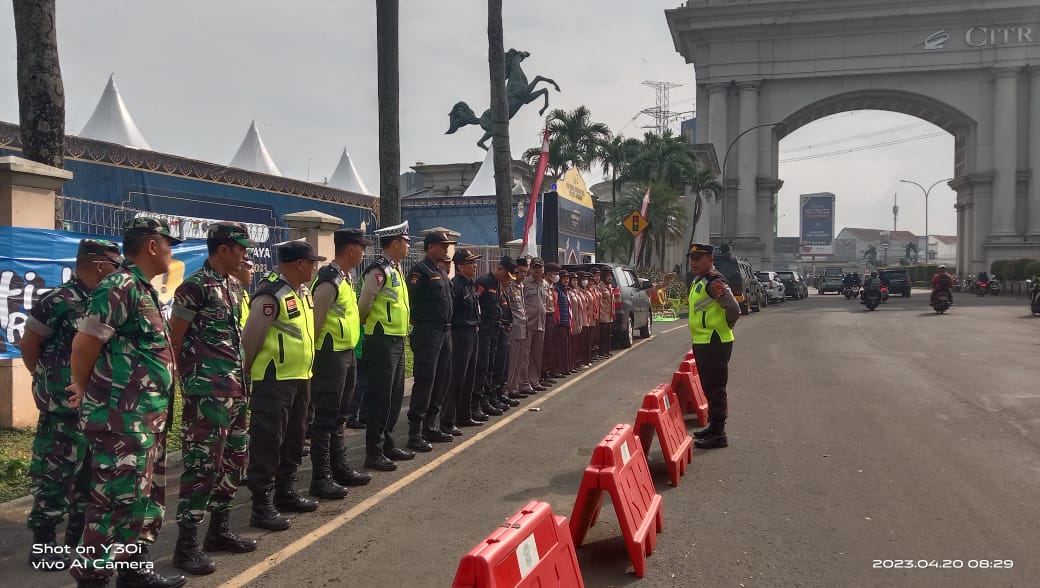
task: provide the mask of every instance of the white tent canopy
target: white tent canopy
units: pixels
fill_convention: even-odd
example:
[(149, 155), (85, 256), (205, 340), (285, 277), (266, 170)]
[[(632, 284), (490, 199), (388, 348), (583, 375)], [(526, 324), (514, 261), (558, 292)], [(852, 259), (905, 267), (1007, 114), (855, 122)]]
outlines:
[(496, 194), (494, 171), (493, 150), (489, 149), (486, 154), (485, 158), (473, 179), (463, 193), (463, 197), (473, 197), (493, 195)]
[(352, 161), (348, 152), (344, 149), (339, 162), (334, 172), (328, 181), (328, 185), (335, 188), (341, 189), (360, 194), (371, 195), (366, 185), (361, 178), (356, 169)]
[(272, 158), (261, 138), (254, 120), (251, 124), (241, 145), (229, 165), (233, 167), (266, 174), (280, 176), (282, 175)]
[(133, 148), (151, 150), (150, 146), (133, 120), (117, 88), (112, 74), (93, 113), (78, 136), (113, 143)]

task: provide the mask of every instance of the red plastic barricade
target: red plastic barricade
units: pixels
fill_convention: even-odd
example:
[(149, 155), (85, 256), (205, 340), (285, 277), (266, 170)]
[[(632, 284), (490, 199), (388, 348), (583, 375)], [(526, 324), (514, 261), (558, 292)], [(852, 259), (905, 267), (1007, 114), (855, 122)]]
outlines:
[(669, 384), (663, 384), (658, 386), (645, 396), (641, 408), (637, 413), (634, 427), (640, 440), (644, 453), (648, 455), (656, 431), (667, 467), (672, 487), (678, 485), (679, 477), (685, 474), (688, 465), (693, 460), (693, 441), (687, 431), (677, 397)]
[(686, 360), (680, 364), (680, 369), (673, 374), (672, 387), (678, 398), (681, 407), (684, 413), (695, 413), (700, 426), (706, 426), (708, 422), (708, 403), (702, 387), (696, 365), (693, 360)]
[(605, 497), (604, 492), (609, 493), (637, 578), (645, 574), (646, 556), (653, 554), (657, 535), (663, 529), (662, 498), (655, 490), (644, 453), (630, 425), (620, 423), (595, 448), (589, 466), (585, 470), (572, 513), (570, 528), (575, 546), (580, 546), (591, 526), (595, 524)]
[(460, 562), (451, 588), (546, 587), (584, 587), (566, 517), (554, 516), (549, 503), (532, 501), (505, 521), (500, 527), (463, 557)]
[(692, 350), (688, 351), (687, 350), (684, 360), (689, 360), (694, 359), (694, 355)]

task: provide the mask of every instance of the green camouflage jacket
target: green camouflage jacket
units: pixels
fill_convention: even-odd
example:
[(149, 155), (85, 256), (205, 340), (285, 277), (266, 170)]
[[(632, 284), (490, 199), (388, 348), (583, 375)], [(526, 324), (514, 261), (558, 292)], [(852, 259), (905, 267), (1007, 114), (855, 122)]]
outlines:
[(71, 358), (72, 341), (77, 332), (79, 322), (86, 313), (90, 298), (89, 290), (78, 278), (74, 278), (47, 293), (32, 309), (26, 327), (43, 338), (39, 360), (34, 371), (32, 391), (37, 408), (42, 412), (73, 413), (78, 411), (69, 407), (68, 402), (71, 393), (65, 390), (71, 382)]

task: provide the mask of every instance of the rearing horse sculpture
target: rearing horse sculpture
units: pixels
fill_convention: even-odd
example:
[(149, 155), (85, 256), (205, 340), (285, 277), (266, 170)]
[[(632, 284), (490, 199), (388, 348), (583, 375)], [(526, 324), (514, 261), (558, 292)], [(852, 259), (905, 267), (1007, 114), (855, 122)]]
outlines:
[[(540, 97), (544, 97), (544, 104), (538, 113), (543, 115), (549, 104), (548, 91), (546, 88), (534, 89), (541, 81), (552, 85), (559, 93), (560, 87), (554, 80), (537, 75), (530, 83), (521, 68), (521, 62), (529, 56), (528, 52), (511, 49), (505, 53), (506, 69), (506, 90), (510, 120), (519, 111), (522, 106), (531, 103)], [(486, 143), (491, 137), (491, 109), (486, 110), (479, 119), (467, 103), (460, 101), (454, 105), (449, 115), (450, 127), (445, 134), (453, 134), (460, 128), (470, 125), (478, 125), (486, 132), (476, 144), (484, 150), (488, 149)]]

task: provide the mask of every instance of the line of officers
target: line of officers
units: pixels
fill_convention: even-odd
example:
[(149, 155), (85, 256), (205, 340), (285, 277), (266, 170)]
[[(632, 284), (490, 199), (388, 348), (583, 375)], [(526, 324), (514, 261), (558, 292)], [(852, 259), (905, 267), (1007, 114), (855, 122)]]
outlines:
[[(40, 412), (30, 469), (33, 504), (27, 522), (34, 535), (29, 560), (38, 570), (68, 569), (80, 586), (105, 586), (117, 572), (119, 587), (174, 587), (186, 584), (185, 576), (156, 573), (148, 552), (164, 523), (166, 440), (176, 384), (181, 386), (183, 471), (180, 481), (173, 565), (196, 576), (212, 573), (216, 566), (206, 552), (252, 553), (257, 543), (230, 530), (231, 505), (240, 484), (252, 491), (251, 526), (276, 531), (291, 527), (283, 512), (312, 512), (319, 504), (294, 488), (309, 428), (312, 474), (309, 495), (323, 499), (344, 499), (348, 487), (369, 484), (372, 475), (354, 470), (346, 461), (346, 431), (359, 371), (368, 382), (363, 404), (367, 469), (386, 471), (462, 434), (460, 427), (477, 427), (566, 376), (609, 356), (616, 300), (612, 271), (570, 273), (553, 264), (503, 257), (490, 274), (476, 278), (476, 255), (464, 248), (447, 257), (452, 240), (438, 232), (424, 238), (425, 258), (404, 277), (400, 264), (412, 246), (406, 223), (375, 231), (383, 254), (363, 271), (359, 293), (349, 269), (359, 265), (370, 243), (358, 229), (341, 229), (334, 234), (335, 256), (327, 265), (306, 241), (290, 241), (275, 246), (279, 266), (249, 295), (253, 264), (246, 250), (256, 246), (241, 223), (217, 222), (207, 228), (207, 261), (176, 289), (168, 321), (151, 280), (169, 271), (177, 239), (164, 219), (139, 216), (123, 225), (123, 256), (112, 241), (85, 238), (80, 244), (72, 279), (47, 293), (33, 309), (19, 347), (33, 378), (33, 396)], [(397, 447), (393, 435), (403, 403), (406, 337), (415, 357), (406, 448)], [(56, 528), (68, 517), (63, 544), (57, 541)], [(203, 538), (198, 533), (207, 512), (211, 521)], [(447, 277), (452, 262), (457, 275)]]

